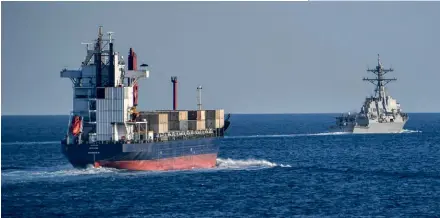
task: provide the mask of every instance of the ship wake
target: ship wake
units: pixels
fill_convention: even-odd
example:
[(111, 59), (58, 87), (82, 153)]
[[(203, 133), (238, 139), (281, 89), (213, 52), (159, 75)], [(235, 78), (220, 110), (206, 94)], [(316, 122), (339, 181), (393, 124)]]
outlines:
[(257, 135), (239, 136), (226, 136), (223, 138), (228, 139), (237, 139), (256, 138), (276, 138), (295, 137), (314, 136), (320, 136), (335, 135), (350, 134), (346, 132), (321, 132), (323, 133), (319, 133), (301, 134), (275, 134), (261, 135)]
[(264, 160), (255, 159), (237, 160), (229, 158), (225, 159), (219, 158), (217, 158), (217, 169), (237, 169), (239, 170), (246, 169), (250, 170), (255, 169), (260, 169), (278, 167), (292, 167), (289, 165), (280, 164), (268, 161), (263, 159)]
[(422, 133), (422, 131), (416, 130), (403, 129), (400, 133)]
[(76, 179), (87, 178), (94, 175), (100, 175), (98, 176), (107, 175), (112, 175), (124, 170), (120, 170), (111, 168), (96, 168), (91, 165), (84, 169), (80, 169), (72, 168), (71, 165), (64, 165), (66, 166), (50, 167), (41, 168), (25, 169), (12, 169), (6, 170), (2, 169), (2, 185), (5, 183), (19, 183), (40, 180), (62, 181)]
[[(322, 136), (341, 135), (348, 135), (353, 134), (355, 133), (347, 132), (323, 132), (321, 133), (299, 134), (278, 134), (258, 135), (238, 136), (226, 136), (223, 138), (228, 139), (243, 139), (262, 138), (281, 138), (298, 137), (317, 136)], [(399, 134), (419, 133), (422, 133), (422, 131), (416, 130), (403, 129), (400, 133), (396, 133)]]

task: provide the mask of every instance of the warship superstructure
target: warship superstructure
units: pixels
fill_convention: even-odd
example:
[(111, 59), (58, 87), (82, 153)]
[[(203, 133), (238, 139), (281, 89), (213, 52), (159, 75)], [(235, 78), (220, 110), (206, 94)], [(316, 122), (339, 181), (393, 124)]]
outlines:
[(378, 53), (377, 66), (373, 69), (367, 69), (367, 71), (372, 73), (376, 76), (373, 78), (363, 78), (363, 81), (368, 81), (375, 85), (375, 92), (374, 96), (367, 97), (362, 106), (360, 112), (350, 113), (346, 113), (336, 117), (336, 125), (330, 127), (330, 131), (337, 132), (364, 133), (401, 133), (404, 127), (409, 118), (407, 114), (403, 112), (399, 103), (387, 92), (385, 86), (390, 82), (398, 80), (395, 78), (388, 79), (383, 76), (387, 73), (395, 71), (391, 68), (385, 69), (382, 64)]
[[(73, 110), (70, 114), (66, 135), (61, 144), (62, 152), (73, 166), (79, 168), (85, 168), (89, 165), (134, 170), (174, 170), (215, 167), (219, 147), (215, 139), (222, 137), (230, 124), (229, 115), (225, 118), (224, 109), (210, 110), (203, 110), (201, 102), (201, 86), (197, 87), (198, 97), (198, 108), (194, 110), (177, 110), (177, 77), (172, 77), (171, 81), (173, 85), (173, 109), (156, 111), (138, 111), (138, 80), (149, 77), (150, 72), (147, 64), (142, 64), (137, 70), (137, 56), (133, 49), (129, 50), (127, 70), (125, 66), (125, 61), (119, 53), (114, 51), (114, 40), (110, 31), (107, 40), (103, 38), (102, 27), (99, 27), (97, 40), (93, 43), (86, 43), (87, 54), (79, 70), (71, 70), (63, 69), (60, 73), (60, 77), (72, 79), (73, 87)], [(164, 97), (157, 93), (150, 93), (151, 97)]]

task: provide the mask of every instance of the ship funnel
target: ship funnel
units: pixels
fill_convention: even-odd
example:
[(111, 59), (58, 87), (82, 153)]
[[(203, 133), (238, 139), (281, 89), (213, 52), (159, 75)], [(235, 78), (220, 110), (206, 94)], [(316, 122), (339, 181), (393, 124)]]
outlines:
[(177, 85), (178, 81), (176, 76), (172, 77), (171, 76), (171, 81), (173, 84), (173, 110), (177, 110)]
[(197, 89), (197, 95), (198, 93), (197, 98), (198, 105), (197, 103), (198, 109), (198, 110), (202, 110), (202, 101), (201, 97), (202, 98), (201, 94), (202, 90), (202, 86), (198, 86)]

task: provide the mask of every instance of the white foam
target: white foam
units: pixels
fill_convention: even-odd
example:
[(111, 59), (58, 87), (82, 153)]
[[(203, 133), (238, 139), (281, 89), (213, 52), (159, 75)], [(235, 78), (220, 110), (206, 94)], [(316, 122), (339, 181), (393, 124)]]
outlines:
[(93, 166), (89, 166), (84, 169), (79, 169), (73, 168), (70, 164), (65, 166), (53, 167), (38, 168), (22, 170), (7, 171), (9, 172), (2, 171), (2, 185), (5, 181), (6, 183), (11, 182), (13, 183), (18, 182), (24, 182), (32, 180), (43, 180), (50, 179), (51, 181), (55, 181), (60, 178), (70, 177), (85, 178), (82, 176), (101, 174), (109, 174), (113, 173), (114, 174), (121, 170), (109, 168), (100, 168), (102, 167), (94, 168)]
[(422, 133), (422, 131), (416, 130), (412, 130), (404, 129), (399, 133)]
[(225, 159), (219, 158), (217, 160), (217, 168), (220, 169), (244, 169), (265, 168), (271, 168), (279, 166), (280, 167), (292, 167), (289, 165), (279, 164), (275, 163), (265, 160), (252, 159), (240, 160), (236, 160), (229, 158)]

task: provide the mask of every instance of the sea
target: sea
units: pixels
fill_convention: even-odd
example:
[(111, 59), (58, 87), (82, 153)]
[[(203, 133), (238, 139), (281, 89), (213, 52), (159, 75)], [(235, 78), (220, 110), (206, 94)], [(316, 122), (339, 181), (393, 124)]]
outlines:
[(334, 114), (231, 114), (231, 125), (226, 137), (218, 140), (220, 151), (215, 169), (159, 172), (142, 172), (101, 168), (74, 169), (61, 153), (60, 141), (65, 134), (68, 121), (68, 116), (2, 116), (1, 139), (1, 217), (440, 217), (440, 113), (409, 113), (410, 119), (402, 132), (397, 134), (358, 134), (328, 133), (327, 128), (335, 122)]

